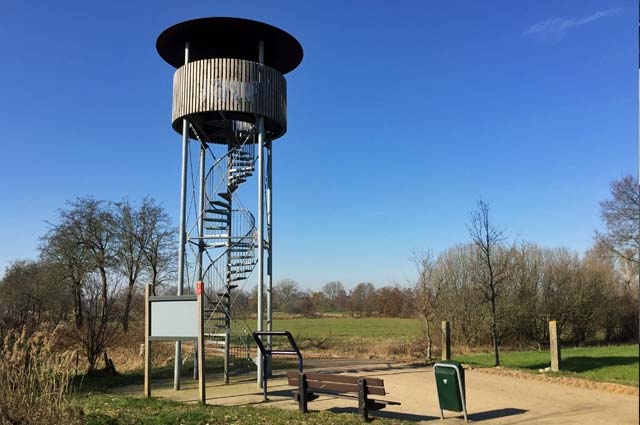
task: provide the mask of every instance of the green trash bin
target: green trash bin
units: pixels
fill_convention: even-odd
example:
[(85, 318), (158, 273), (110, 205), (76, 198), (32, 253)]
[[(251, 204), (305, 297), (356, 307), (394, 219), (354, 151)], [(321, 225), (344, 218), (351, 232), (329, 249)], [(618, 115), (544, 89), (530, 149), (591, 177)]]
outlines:
[(464, 369), (459, 362), (451, 361), (440, 362), (435, 363), (433, 368), (438, 396), (441, 418), (444, 419), (443, 411), (445, 410), (464, 413), (465, 422), (467, 421), (466, 400), (466, 395)]

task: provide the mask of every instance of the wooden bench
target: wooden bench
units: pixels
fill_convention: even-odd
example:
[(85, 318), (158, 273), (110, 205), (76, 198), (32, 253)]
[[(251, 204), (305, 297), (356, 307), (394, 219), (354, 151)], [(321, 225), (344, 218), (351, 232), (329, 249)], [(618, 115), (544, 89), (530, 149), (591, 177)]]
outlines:
[(298, 387), (293, 392), (294, 398), (298, 403), (300, 412), (307, 413), (307, 403), (316, 399), (322, 394), (351, 399), (357, 399), (359, 415), (363, 421), (368, 421), (368, 410), (379, 410), (384, 408), (388, 405), (400, 405), (400, 403), (386, 400), (370, 399), (369, 395), (385, 396), (384, 380), (377, 378), (321, 373), (317, 372), (301, 373), (294, 371), (288, 371), (288, 385)]

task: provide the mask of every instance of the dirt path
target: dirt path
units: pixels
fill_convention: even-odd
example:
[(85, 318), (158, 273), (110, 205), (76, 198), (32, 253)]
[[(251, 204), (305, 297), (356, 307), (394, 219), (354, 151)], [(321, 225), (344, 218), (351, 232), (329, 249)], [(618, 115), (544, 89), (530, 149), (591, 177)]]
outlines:
[[(480, 422), (488, 424), (577, 424), (583, 425), (612, 424), (637, 424), (639, 419), (638, 396), (618, 394), (598, 389), (581, 388), (558, 383), (542, 382), (490, 374), (469, 370), (466, 375), (467, 385), (467, 401), (470, 422)], [(434, 379), (432, 368), (383, 363), (373, 363), (354, 365), (347, 362), (331, 361), (311, 362), (305, 370), (313, 366), (321, 366), (325, 372), (330, 364), (335, 372), (382, 377), (389, 394), (387, 399), (402, 402), (402, 406), (393, 406), (372, 415), (424, 423), (440, 419)], [(234, 376), (230, 385), (221, 384), (219, 375), (208, 377), (207, 394), (209, 404), (267, 406), (294, 409), (298, 407), (290, 398), (291, 387), (287, 387), (283, 371), (278, 371), (269, 384), (269, 401), (263, 404), (261, 391), (256, 386), (255, 375)], [(184, 382), (182, 391), (174, 393), (170, 381), (153, 382), (154, 397), (170, 398), (185, 401), (195, 401), (197, 384), (192, 379)], [(323, 397), (309, 404), (311, 410), (329, 410), (337, 412), (356, 412), (357, 403), (349, 400), (327, 397)], [(461, 413), (445, 412), (448, 424), (464, 423)], [(128, 387), (121, 392), (140, 395), (142, 391), (140, 387)]]

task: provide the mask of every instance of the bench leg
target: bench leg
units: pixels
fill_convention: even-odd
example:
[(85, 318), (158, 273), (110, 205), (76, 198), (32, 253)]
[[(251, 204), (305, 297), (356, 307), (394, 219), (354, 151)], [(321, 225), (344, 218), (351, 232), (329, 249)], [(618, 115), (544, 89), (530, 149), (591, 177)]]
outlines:
[(299, 411), (303, 413), (308, 413), (307, 400), (307, 387), (306, 376), (302, 373), (300, 373), (298, 381), (298, 397)]
[(366, 383), (366, 379), (358, 379), (358, 412), (360, 417), (362, 421), (368, 421), (368, 405)]

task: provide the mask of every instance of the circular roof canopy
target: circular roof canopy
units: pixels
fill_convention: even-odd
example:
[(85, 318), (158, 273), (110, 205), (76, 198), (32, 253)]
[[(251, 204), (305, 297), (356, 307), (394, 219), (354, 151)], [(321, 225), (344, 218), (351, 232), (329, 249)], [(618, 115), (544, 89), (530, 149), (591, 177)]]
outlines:
[(213, 58), (231, 58), (258, 61), (258, 47), (260, 40), (264, 41), (264, 64), (284, 74), (296, 68), (302, 60), (303, 50), (299, 42), (292, 36), (286, 32), (275, 27), (261, 22), (241, 18), (219, 17), (210, 17), (191, 20), (179, 23), (168, 28), (159, 35), (156, 44), (157, 51), (164, 60), (176, 68), (184, 65), (184, 54), (185, 44), (189, 42), (189, 61)]

